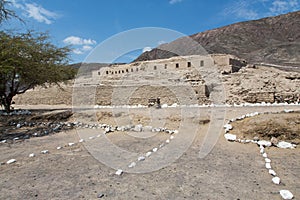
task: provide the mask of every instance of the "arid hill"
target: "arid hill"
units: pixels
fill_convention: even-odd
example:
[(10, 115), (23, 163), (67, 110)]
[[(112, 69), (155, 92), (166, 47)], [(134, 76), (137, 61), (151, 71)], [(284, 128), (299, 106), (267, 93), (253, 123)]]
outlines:
[[(231, 54), (247, 60), (250, 63), (267, 63), (286, 66), (300, 67), (300, 11), (287, 14), (250, 21), (242, 22), (219, 28), (199, 33), (189, 36), (200, 44), (209, 53), (220, 53)], [(199, 50), (190, 45), (186, 38), (180, 38), (170, 43), (164, 44), (148, 52), (144, 53), (137, 58), (136, 61), (159, 59), (160, 58), (168, 58), (174, 56), (176, 53), (167, 52), (168, 50), (173, 51), (175, 49), (183, 55), (199, 54)]]

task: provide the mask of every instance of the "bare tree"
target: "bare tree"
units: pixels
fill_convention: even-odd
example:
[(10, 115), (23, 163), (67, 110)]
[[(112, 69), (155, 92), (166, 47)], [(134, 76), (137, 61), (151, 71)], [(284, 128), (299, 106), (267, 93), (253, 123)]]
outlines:
[(25, 22), (19, 17), (18, 17), (14, 11), (7, 8), (8, 5), (12, 3), (11, 2), (6, 0), (0, 0), (0, 24), (7, 20), (9, 20), (11, 18), (15, 18), (23, 22)]

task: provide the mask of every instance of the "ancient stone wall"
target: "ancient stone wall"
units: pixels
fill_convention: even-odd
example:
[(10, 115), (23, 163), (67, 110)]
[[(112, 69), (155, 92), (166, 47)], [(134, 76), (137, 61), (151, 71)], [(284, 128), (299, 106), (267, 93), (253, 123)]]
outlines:
[(162, 59), (151, 61), (135, 62), (135, 63), (116, 65), (112, 65), (109, 67), (104, 67), (97, 71), (93, 71), (93, 77), (104, 77), (111, 78), (121, 76), (128, 73), (136, 73), (146, 71), (150, 72), (153, 71), (175, 71), (188, 70), (191, 68), (206, 67), (214, 64), (212, 57), (208, 56), (201, 56), (197, 55), (195, 56), (184, 56), (174, 57), (167, 59)]
[(247, 96), (243, 99), (247, 102), (252, 103), (257, 103), (268, 102), (273, 103), (275, 102), (275, 98), (274, 94), (275, 94), (274, 92), (260, 91), (254, 92), (256, 91), (251, 91), (253, 92), (249, 92)]

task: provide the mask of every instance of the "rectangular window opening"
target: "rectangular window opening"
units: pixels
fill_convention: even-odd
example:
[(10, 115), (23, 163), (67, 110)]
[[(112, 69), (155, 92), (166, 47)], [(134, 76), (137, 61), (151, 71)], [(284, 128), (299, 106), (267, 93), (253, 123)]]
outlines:
[(202, 60), (201, 59), (200, 64), (201, 67), (204, 66), (204, 61)]
[(187, 67), (191, 67), (191, 62), (187, 62)]

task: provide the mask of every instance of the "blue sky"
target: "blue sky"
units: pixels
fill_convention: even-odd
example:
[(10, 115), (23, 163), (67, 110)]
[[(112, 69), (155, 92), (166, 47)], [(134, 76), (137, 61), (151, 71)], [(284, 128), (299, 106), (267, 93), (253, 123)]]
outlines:
[[(208, 1), (200, 0), (72, 0), (11, 0), (13, 4), (9, 7), (16, 11), (18, 15), (26, 21), (25, 25), (14, 20), (11, 20), (2, 25), (1, 29), (8, 29), (13, 28), (17, 30), (31, 29), (44, 32), (48, 31), (51, 37), (53, 43), (59, 46), (71, 45), (73, 49), (71, 56), (72, 62), (78, 62), (83, 61), (90, 52), (98, 45), (110, 37), (121, 32), (136, 28), (147, 27), (158, 27), (170, 29), (180, 32), (187, 35), (227, 25), (236, 22), (262, 18), (299, 10), (300, 8), (300, 0), (212, 0)], [(138, 51), (131, 52), (134, 56), (142, 52)], [(152, 48), (156, 46), (153, 44)]]

